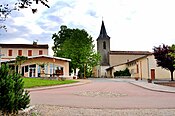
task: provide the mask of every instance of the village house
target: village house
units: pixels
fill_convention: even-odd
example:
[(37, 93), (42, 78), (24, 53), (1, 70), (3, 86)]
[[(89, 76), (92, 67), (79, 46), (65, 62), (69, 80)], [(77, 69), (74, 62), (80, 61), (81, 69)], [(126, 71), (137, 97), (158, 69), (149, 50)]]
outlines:
[[(10, 67), (19, 72), (25, 77), (48, 77), (53, 76), (51, 77), (57, 76), (61, 76), (68, 77), (69, 75), (69, 63), (71, 60), (69, 59), (57, 57), (49, 56), (48, 54), (48, 50), (49, 46), (46, 44), (37, 44), (37, 42), (33, 42), (33, 44), (0, 44), (0, 53), (1, 55), (0, 60), (1, 64), (4, 63), (8, 63)], [(26, 61), (22, 62), (21, 67), (22, 68), (17, 67), (16, 60), (14, 59), (18, 56), (24, 56), (28, 58)]]
[(114, 77), (114, 72), (122, 70), (124, 70), (127, 68), (128, 68), (131, 74), (131, 78), (133, 78), (137, 77), (141, 79), (153, 79), (151, 80), (158, 79), (169, 79), (170, 77), (170, 71), (164, 69), (160, 67), (157, 67), (156, 59), (154, 57), (153, 53), (148, 51), (111, 51), (110, 48), (110, 38), (107, 34), (104, 23), (104, 21), (102, 21), (102, 23), (100, 33), (98, 38), (97, 39), (97, 50), (101, 55), (101, 60), (100, 65), (95, 67), (93, 71), (94, 77)]

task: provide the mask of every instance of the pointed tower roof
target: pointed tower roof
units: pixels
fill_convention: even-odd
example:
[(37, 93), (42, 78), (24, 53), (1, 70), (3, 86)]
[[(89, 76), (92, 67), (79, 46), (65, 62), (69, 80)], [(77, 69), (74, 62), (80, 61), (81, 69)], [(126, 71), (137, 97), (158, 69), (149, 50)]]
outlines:
[(110, 39), (110, 38), (107, 34), (104, 23), (103, 19), (102, 22), (100, 33), (98, 39), (97, 37), (97, 41), (99, 39)]

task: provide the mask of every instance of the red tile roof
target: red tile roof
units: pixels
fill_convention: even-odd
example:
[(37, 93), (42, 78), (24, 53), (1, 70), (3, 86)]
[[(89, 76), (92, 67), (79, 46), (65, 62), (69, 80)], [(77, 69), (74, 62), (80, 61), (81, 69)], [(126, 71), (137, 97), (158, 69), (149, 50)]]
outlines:
[[(37, 56), (31, 56), (27, 58), (29, 59), (42, 58), (49, 58), (53, 59), (66, 61), (70, 62), (72, 60), (70, 59), (64, 58), (51, 56), (45, 55), (41, 55)], [(0, 62), (12, 62), (16, 60), (15, 58), (13, 59), (2, 59)]]
[(48, 47), (48, 44), (39, 44), (35, 45), (31, 44), (0, 44), (0, 47), (5, 48), (35, 48), (48, 49), (49, 45)]
[(110, 51), (110, 55), (151, 55), (152, 53), (148, 51)]

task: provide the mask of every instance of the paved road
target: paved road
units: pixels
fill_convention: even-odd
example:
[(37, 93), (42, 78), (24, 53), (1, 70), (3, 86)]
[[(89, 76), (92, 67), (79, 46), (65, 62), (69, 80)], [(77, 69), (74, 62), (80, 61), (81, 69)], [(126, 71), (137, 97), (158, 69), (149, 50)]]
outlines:
[(173, 93), (157, 92), (148, 90), (134, 85), (129, 83), (126, 81), (117, 81), (105, 79), (92, 79), (92, 83), (87, 84), (78, 86), (75, 86), (63, 88), (58, 88), (46, 90), (36, 91), (32, 91), (30, 92), (31, 98), (31, 105), (40, 104), (55, 105), (68, 107), (85, 108), (94, 108), (117, 109), (115, 108), (122, 109), (132, 109), (137, 108), (135, 109), (145, 108), (149, 109), (156, 108), (161, 108), (165, 109), (169, 108), (174, 109), (175, 107), (175, 94)]

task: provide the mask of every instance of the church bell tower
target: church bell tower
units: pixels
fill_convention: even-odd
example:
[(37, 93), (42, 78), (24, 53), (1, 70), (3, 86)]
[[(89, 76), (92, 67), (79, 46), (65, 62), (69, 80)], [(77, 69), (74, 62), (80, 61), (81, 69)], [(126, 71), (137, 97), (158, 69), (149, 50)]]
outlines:
[(101, 55), (101, 59), (100, 66), (109, 66), (110, 65), (109, 60), (110, 45), (110, 38), (107, 34), (104, 23), (103, 19), (102, 22), (100, 33), (97, 39), (97, 50), (100, 54)]

